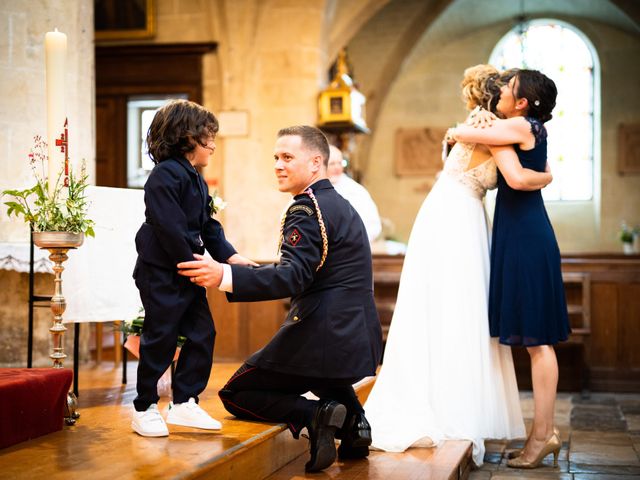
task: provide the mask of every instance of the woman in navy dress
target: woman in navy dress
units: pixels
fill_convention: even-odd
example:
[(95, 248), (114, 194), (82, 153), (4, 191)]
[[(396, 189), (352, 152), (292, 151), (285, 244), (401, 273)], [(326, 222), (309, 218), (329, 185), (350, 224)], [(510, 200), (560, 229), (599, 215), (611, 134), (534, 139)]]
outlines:
[[(556, 463), (561, 444), (553, 423), (558, 374), (557, 361), (553, 345), (568, 338), (570, 331), (561, 272), (559, 248), (545, 208), (540, 190), (526, 191), (517, 190), (518, 185), (505, 179), (504, 172), (498, 172), (498, 190), (494, 218), (490, 281), (489, 316), (491, 336), (499, 337), (501, 344), (526, 347), (531, 358), (534, 399), (534, 419), (531, 432), (523, 450), (507, 464), (517, 468), (534, 468), (540, 465), (545, 456), (553, 452)], [(550, 120), (557, 93), (554, 82), (540, 72), (520, 69), (502, 90), (497, 110), (505, 116), (505, 120), (495, 120), (490, 127), (481, 129), (463, 125), (456, 128), (453, 134), (457, 141), (491, 144), (492, 155), (497, 159), (514, 148), (522, 166), (533, 170), (544, 171), (547, 167), (547, 133), (543, 123)]]

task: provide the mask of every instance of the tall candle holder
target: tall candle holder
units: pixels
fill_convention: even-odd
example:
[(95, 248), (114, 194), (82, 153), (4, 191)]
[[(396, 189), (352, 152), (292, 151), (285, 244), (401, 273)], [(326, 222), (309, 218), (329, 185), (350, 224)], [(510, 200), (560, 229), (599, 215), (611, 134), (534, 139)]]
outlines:
[[(82, 245), (84, 238), (84, 233), (58, 232), (33, 232), (33, 243), (40, 248), (48, 250), (50, 254), (49, 259), (53, 262), (54, 280), (54, 293), (51, 299), (50, 306), (53, 316), (53, 323), (49, 330), (52, 336), (53, 349), (50, 357), (53, 362), (53, 368), (63, 368), (63, 361), (68, 356), (64, 353), (63, 336), (67, 329), (62, 322), (62, 317), (66, 307), (66, 301), (62, 291), (62, 273), (65, 268), (61, 265), (68, 259), (67, 252)], [(80, 415), (76, 412), (77, 404), (77, 399), (73, 392), (68, 392), (65, 414), (65, 420), (68, 425), (73, 425)]]

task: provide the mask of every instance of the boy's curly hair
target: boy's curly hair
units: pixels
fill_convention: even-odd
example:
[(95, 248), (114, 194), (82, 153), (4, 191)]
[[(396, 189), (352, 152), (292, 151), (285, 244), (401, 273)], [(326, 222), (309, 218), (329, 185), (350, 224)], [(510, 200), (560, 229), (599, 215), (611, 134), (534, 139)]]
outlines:
[(146, 139), (149, 155), (155, 164), (170, 158), (179, 157), (184, 157), (186, 153), (193, 151), (197, 143), (203, 146), (218, 132), (219, 126), (215, 115), (193, 101), (178, 99), (170, 101), (158, 110), (147, 133)]

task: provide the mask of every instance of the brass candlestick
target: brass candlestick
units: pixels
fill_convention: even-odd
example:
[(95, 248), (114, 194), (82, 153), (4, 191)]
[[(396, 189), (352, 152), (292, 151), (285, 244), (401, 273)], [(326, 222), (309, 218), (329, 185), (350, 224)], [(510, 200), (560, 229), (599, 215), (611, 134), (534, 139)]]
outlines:
[[(70, 249), (74, 249), (82, 245), (84, 238), (84, 233), (58, 232), (33, 232), (33, 243), (40, 248), (49, 250), (49, 258), (53, 263), (53, 270), (55, 275), (54, 284), (54, 293), (50, 302), (50, 307), (53, 314), (53, 323), (49, 330), (52, 336), (53, 350), (50, 356), (53, 362), (53, 368), (63, 368), (63, 361), (68, 356), (64, 353), (63, 336), (67, 329), (62, 322), (62, 316), (66, 308), (66, 301), (62, 292), (62, 273), (64, 269), (62, 265), (68, 258), (67, 253)], [(67, 403), (65, 411), (65, 420), (68, 425), (73, 425), (79, 416), (76, 410), (78, 398), (70, 391), (67, 397)]]

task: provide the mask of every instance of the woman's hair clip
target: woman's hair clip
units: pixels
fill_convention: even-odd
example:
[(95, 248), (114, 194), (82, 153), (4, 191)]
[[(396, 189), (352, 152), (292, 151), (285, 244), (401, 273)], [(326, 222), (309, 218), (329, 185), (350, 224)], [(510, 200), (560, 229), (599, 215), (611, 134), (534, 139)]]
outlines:
[(534, 103), (535, 106), (539, 106), (540, 105), (540, 101), (539, 100), (535, 100)]

